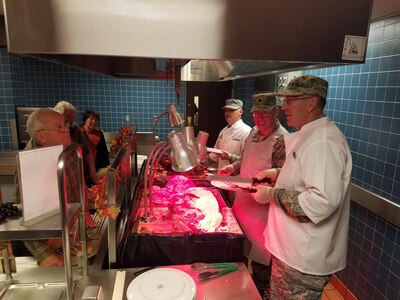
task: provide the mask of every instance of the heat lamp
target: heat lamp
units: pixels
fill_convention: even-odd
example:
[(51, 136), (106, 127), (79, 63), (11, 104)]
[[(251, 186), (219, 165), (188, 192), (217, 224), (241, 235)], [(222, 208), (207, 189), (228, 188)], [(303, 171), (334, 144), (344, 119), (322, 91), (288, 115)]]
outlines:
[(177, 172), (185, 172), (191, 170), (198, 164), (199, 160), (198, 156), (194, 150), (188, 146), (188, 144), (185, 139), (181, 130), (173, 130), (168, 135), (168, 141), (162, 141), (156, 144), (149, 156), (146, 163), (146, 172), (144, 180), (144, 216), (146, 221), (150, 222), (155, 220), (153, 213), (152, 188), (157, 166), (159, 163), (162, 157), (167, 151), (171, 150), (170, 156), (172, 163), (172, 169)]
[(168, 114), (169, 114), (169, 120), (171, 127), (182, 125), (184, 121), (181, 116), (176, 110), (175, 106), (173, 104), (169, 104), (167, 107), (167, 111), (155, 117), (153, 125), (153, 132), (152, 130), (153, 136), (153, 145), (157, 144), (156, 143), (156, 128), (159, 121), (162, 117)]

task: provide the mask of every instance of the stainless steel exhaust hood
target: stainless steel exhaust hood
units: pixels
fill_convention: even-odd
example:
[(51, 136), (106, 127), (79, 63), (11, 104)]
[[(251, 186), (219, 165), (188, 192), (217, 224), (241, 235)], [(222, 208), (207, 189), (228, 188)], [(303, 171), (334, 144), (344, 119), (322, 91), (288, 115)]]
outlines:
[[(309, 0), (305, 1), (291, 0), (254, 0), (245, 3), (241, 0), (94, 0), (3, 0), (6, 25), (8, 50), (12, 53), (33, 55), (71, 64), (121, 77), (161, 77), (155, 66), (155, 59), (172, 59), (184, 62), (189, 61), (182, 69), (182, 80), (216, 81), (263, 75), (309, 67), (363, 62), (373, 0)], [(355, 42), (358, 51), (344, 55)], [(125, 70), (116, 67), (118, 59)]]

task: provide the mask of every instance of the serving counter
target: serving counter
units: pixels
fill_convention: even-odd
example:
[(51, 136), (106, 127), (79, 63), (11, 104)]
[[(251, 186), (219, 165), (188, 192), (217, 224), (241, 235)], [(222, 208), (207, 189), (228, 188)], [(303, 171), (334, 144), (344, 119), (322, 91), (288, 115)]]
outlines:
[[(236, 299), (257, 300), (261, 299), (248, 271), (246, 267), (243, 263), (237, 263), (238, 270), (220, 276), (203, 282), (199, 282), (197, 275), (205, 271), (214, 271), (213, 269), (201, 270), (193, 270), (190, 265), (175, 265), (166, 267), (183, 271), (192, 278), (196, 286), (196, 300), (217, 300)], [(62, 300), (67, 299), (66, 294), (65, 274), (62, 267), (46, 268), (35, 267), (36, 263), (33, 259), (22, 262), (28, 267), (20, 271), (15, 277), (18, 281), (19, 286), (15, 287), (11, 286), (12, 292), (5, 293), (5, 290), (0, 289), (0, 299), (15, 299), (10, 296), (18, 296), (29, 295), (25, 298), (21, 297), (16, 299), (25, 299)], [(73, 299), (81, 299), (87, 289), (101, 287), (103, 299), (130, 300), (127, 296), (127, 290), (137, 272), (147, 268), (107, 269), (99, 269), (95, 266), (91, 265), (87, 276), (80, 275), (76, 267), (73, 268), (73, 276), (77, 279), (74, 283)], [(122, 284), (116, 284), (117, 274), (122, 273), (119, 278), (123, 279)], [(121, 297), (112, 298), (117, 295)]]
[[(196, 299), (201, 300), (205, 299), (210, 300), (224, 300), (228, 299), (233, 300), (235, 299), (240, 300), (244, 299), (251, 300), (257, 300), (261, 298), (249, 273), (246, 267), (243, 263), (237, 263), (238, 270), (220, 276), (200, 283), (197, 275), (205, 271), (191, 269), (191, 265), (173, 265), (167, 267), (180, 270), (186, 273), (192, 278), (196, 285)], [(134, 278), (134, 274), (143, 268), (129, 268), (123, 269), (102, 270), (95, 272), (91, 271), (88, 276), (81, 279), (78, 283), (75, 293), (75, 299), (81, 299), (86, 287), (91, 286), (101, 286), (102, 288), (104, 299), (112, 299), (113, 293), (117, 293), (114, 287), (117, 271), (125, 271), (124, 278), (123, 289), (121, 293), (124, 300), (128, 299), (126, 292), (130, 283)]]

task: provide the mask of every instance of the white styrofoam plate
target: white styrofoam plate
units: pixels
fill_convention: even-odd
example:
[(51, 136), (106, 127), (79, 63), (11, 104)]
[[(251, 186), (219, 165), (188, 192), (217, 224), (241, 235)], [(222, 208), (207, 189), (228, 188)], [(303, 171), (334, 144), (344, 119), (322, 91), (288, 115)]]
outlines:
[(165, 300), (169, 299), (190, 300), (194, 300), (196, 295), (196, 286), (194, 280), (186, 273), (180, 270), (169, 268), (159, 268), (150, 270), (137, 276), (129, 285), (127, 291), (127, 300)]

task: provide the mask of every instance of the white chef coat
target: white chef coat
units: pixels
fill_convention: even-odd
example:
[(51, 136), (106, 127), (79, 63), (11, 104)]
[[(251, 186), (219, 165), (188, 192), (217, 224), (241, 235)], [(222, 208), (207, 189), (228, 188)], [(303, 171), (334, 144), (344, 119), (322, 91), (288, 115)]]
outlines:
[[(231, 126), (227, 126), (220, 132), (217, 140), (215, 144), (214, 148), (219, 149), (226, 151), (231, 154), (236, 154), (238, 155), (242, 153), (244, 145), (246, 138), (251, 130), (251, 127), (244, 123), (242, 119), (240, 119)], [(219, 159), (219, 163), (218, 167), (219, 169), (230, 163), (226, 160)], [(215, 154), (210, 154), (210, 157), (216, 161), (219, 157)]]
[[(269, 266), (271, 256), (264, 246), (264, 238), (263, 234), (267, 221), (269, 204), (260, 204), (253, 199), (250, 194), (237, 191), (233, 207), (233, 211), (236, 218), (240, 224), (247, 238), (252, 243), (250, 250), (249, 256), (252, 260)], [(252, 142), (252, 138), (259, 130), (252, 131), (246, 140), (240, 170), (240, 177), (246, 177), (251, 178), (261, 171), (272, 167), (271, 162), (273, 146), (277, 138), (288, 132), (281, 126), (266, 139), (258, 143)]]
[(350, 187), (352, 164), (352, 159), (347, 141), (335, 124), (326, 117), (323, 117), (305, 125), (296, 133), (285, 135), (286, 160), (278, 178), (275, 187), (301, 192), (298, 203), (312, 222), (300, 222), (296, 219), (286, 215), (276, 202), (271, 202), (269, 211), (268, 222), (265, 232), (265, 246), (275, 256), (286, 264), (301, 272), (316, 275), (328, 275), (343, 269), (346, 263), (350, 201)]

